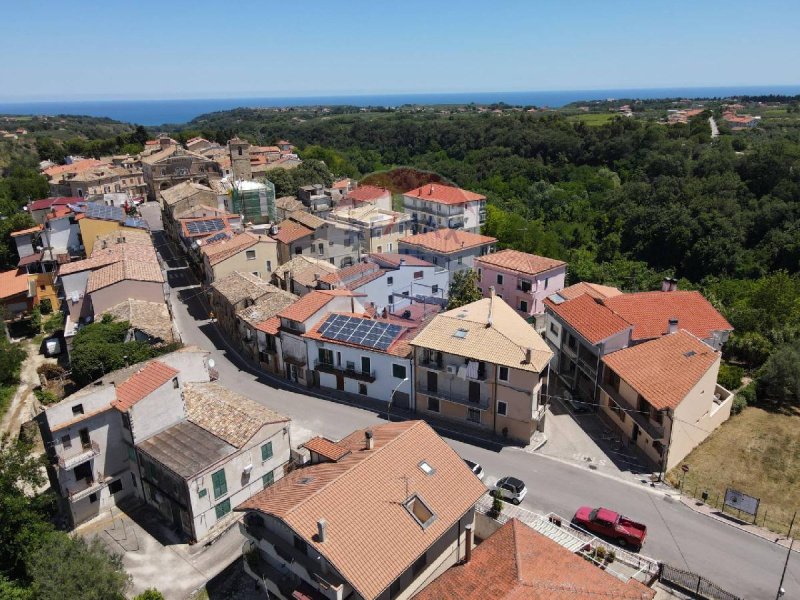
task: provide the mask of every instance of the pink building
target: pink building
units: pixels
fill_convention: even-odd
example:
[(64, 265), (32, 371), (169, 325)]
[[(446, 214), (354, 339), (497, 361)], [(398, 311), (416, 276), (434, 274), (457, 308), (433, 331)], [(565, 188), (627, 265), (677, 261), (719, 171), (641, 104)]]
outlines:
[(497, 295), (502, 298), (522, 316), (532, 322), (536, 322), (537, 329), (544, 328), (544, 299), (564, 288), (566, 273), (566, 262), (509, 249), (475, 258), (474, 266), (478, 273), (479, 285), (484, 295), (488, 297), (490, 287), (494, 287)]

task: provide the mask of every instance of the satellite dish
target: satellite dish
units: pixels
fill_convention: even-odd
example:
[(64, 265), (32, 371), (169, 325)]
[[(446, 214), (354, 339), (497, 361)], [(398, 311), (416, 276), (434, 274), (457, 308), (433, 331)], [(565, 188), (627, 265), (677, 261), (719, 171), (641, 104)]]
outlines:
[(215, 362), (213, 359), (209, 359), (208, 362), (208, 367), (213, 369), (215, 366)]

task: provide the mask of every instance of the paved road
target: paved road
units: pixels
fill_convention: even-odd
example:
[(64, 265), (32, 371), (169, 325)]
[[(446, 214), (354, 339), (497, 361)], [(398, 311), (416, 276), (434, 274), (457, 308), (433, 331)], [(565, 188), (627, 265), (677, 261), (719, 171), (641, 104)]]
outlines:
[[(505, 448), (499, 452), (453, 440), (447, 440), (459, 454), (483, 464), (489, 483), (504, 475), (514, 475), (526, 481), (530, 493), (522, 505), (537, 511), (556, 512), (568, 518), (580, 504), (606, 505), (648, 524), (649, 534), (642, 553), (675, 566), (700, 573), (729, 591), (747, 599), (774, 598), (786, 555), (786, 549), (694, 512), (646, 484), (636, 484), (601, 474), (582, 466), (514, 448)], [(190, 272), (179, 259), (170, 259), (169, 279), (173, 290), (175, 319), (184, 341), (211, 351), (222, 384), (293, 418), (293, 444), (314, 433), (337, 439), (356, 429), (382, 422), (375, 412), (318, 398), (303, 391), (287, 389), (285, 382), (258, 375), (222, 340), (213, 324), (207, 322), (200, 290)], [(784, 586), (787, 592), (783, 599), (800, 598), (800, 556), (793, 554)], [(161, 244), (162, 251), (169, 257), (170, 248)]]
[(719, 136), (719, 132), (717, 124), (713, 116), (709, 117), (709, 123), (711, 130), (711, 138), (715, 138)]

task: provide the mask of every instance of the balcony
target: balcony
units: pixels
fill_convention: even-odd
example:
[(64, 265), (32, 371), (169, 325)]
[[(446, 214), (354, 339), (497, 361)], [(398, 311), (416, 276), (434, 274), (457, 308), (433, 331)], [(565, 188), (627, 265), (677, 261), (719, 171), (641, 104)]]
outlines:
[[(454, 378), (457, 374), (457, 369), (461, 366), (466, 367), (466, 364), (458, 365), (452, 365), (444, 364), (444, 361), (426, 360), (423, 359), (418, 362), (418, 366), (428, 370), (440, 372)], [(477, 377), (470, 377), (467, 375), (466, 379), (473, 381), (487, 381), (488, 379), (487, 369), (485, 363), (482, 369), (479, 363)], [(455, 372), (451, 370), (455, 368)]]
[(65, 486), (65, 494), (71, 502), (75, 502), (84, 498), (100, 490), (111, 478), (104, 475), (98, 471), (96, 478), (92, 477), (87, 477), (76, 482), (70, 486)]
[(606, 393), (619, 407), (625, 411), (626, 418), (630, 418), (646, 433), (655, 441), (664, 439), (665, 435), (665, 429), (663, 423), (659, 424), (651, 420), (649, 416), (641, 413), (634, 407), (606, 382), (601, 385), (602, 391)]
[(100, 448), (98, 443), (94, 441), (90, 441), (90, 443), (75, 453), (65, 456), (62, 455), (58, 457), (58, 463), (60, 468), (64, 470), (72, 469), (81, 464), (91, 459), (100, 454)]
[(481, 410), (489, 410), (489, 398), (481, 394), (479, 401), (472, 401), (467, 394), (463, 394), (456, 392), (443, 390), (439, 387), (436, 391), (429, 389), (424, 383), (418, 383), (417, 388), (417, 392), (427, 396), (432, 397), (466, 406), (470, 408), (477, 408)]
[(376, 380), (376, 373), (374, 370), (368, 371), (357, 370), (354, 365), (340, 366), (325, 362), (315, 360), (314, 365), (314, 369), (319, 372), (323, 372), (336, 375), (341, 375), (345, 377), (362, 381), (373, 382)]

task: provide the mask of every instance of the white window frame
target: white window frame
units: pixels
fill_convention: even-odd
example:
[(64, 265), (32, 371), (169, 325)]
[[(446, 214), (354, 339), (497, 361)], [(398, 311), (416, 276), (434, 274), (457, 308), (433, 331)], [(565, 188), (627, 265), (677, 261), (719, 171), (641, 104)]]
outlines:
[[(510, 377), (510, 371), (509, 367), (505, 366), (498, 366), (498, 370), (497, 377), (499, 381), (501, 381), (508, 382)], [(505, 378), (502, 377), (503, 370), (504, 368), (506, 374)]]

